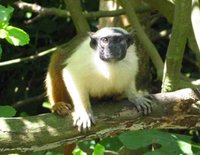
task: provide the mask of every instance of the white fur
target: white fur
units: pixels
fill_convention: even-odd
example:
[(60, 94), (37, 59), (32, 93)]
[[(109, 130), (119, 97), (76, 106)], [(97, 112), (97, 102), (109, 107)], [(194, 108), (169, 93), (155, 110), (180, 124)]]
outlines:
[(89, 38), (79, 46), (77, 51), (67, 60), (66, 64), (67, 64), (63, 71), (64, 76), (65, 76), (64, 80), (66, 84), (68, 90), (73, 101), (75, 107), (76, 109), (76, 104), (80, 109), (80, 105), (84, 105), (88, 109), (90, 109), (89, 96), (96, 97), (101, 97), (107, 95), (109, 95), (126, 92), (133, 88), (129, 88), (132, 82), (134, 87), (132, 91), (136, 91), (135, 88), (135, 77), (138, 70), (138, 62), (134, 46), (130, 46), (128, 50), (125, 58), (118, 62), (108, 62), (102, 61), (99, 57), (99, 53), (94, 51), (89, 47)]
[(107, 27), (103, 28), (97, 31), (94, 35), (94, 37), (101, 37), (112, 36), (114, 32), (115, 34), (117, 33), (113, 31), (116, 30), (117, 30), (125, 34), (127, 34), (129, 33), (125, 30), (119, 27)]

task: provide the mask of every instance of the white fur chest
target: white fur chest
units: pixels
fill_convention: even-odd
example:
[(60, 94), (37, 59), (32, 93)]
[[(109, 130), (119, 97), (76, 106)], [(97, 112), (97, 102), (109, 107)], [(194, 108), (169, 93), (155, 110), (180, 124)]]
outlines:
[(80, 46), (81, 51), (78, 51), (72, 55), (72, 56), (67, 62), (68, 65), (65, 68), (72, 78), (73, 76), (73, 81), (70, 81), (76, 84), (76, 87), (78, 87), (93, 97), (102, 97), (102, 96), (114, 94), (121, 93), (128, 87), (132, 80), (134, 80), (138, 70), (138, 62), (134, 46), (130, 46), (124, 59), (118, 62), (107, 62), (103, 61), (99, 58), (99, 54), (95, 52), (90, 49), (84, 49), (84, 48), (84, 44), (88, 44), (88, 40), (87, 42), (83, 43), (83, 46)]

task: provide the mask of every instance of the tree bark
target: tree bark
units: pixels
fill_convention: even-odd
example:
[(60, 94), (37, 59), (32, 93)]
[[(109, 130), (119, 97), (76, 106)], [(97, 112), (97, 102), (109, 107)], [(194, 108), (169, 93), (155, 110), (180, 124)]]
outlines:
[(181, 78), (181, 73), (182, 61), (188, 34), (189, 34), (190, 19), (191, 9), (191, 0), (185, 0), (179, 1), (179, 0), (175, 2), (175, 9), (173, 26), (172, 31), (172, 35), (169, 44), (166, 57), (164, 68), (163, 79), (162, 88), (162, 92), (171, 91), (175, 90), (181, 87), (179, 83)]
[(149, 97), (153, 102), (153, 111), (151, 115), (142, 118), (142, 112), (138, 113), (133, 104), (126, 100), (118, 102), (114, 102), (110, 103), (106, 102), (93, 105), (93, 109), (96, 121), (96, 125), (92, 127), (90, 131), (79, 133), (72, 125), (72, 121), (71, 116), (64, 118), (58, 116), (54, 114), (45, 114), (27, 117), (7, 118), (0, 118), (0, 154), (17, 153), (23, 153), (54, 149), (64, 145), (67, 143), (71, 143), (95, 138), (106, 137), (120, 133), (129, 130), (138, 130), (148, 128), (167, 129), (171, 128), (182, 129), (200, 129), (200, 119), (199, 115), (200, 111), (200, 105), (198, 102), (200, 94), (198, 90), (194, 90), (187, 88), (189, 89), (184, 89), (174, 92), (150, 95)]
[(83, 16), (81, 5), (80, 0), (64, 0), (66, 7), (68, 8), (71, 15), (71, 17), (76, 28), (78, 34), (79, 33), (85, 33), (90, 31), (90, 28), (88, 23), (84, 15)]
[(129, 1), (119, 0), (120, 3), (124, 9), (127, 16), (131, 25), (135, 28), (137, 33), (136, 34), (139, 40), (140, 40), (148, 54), (150, 56), (153, 63), (156, 69), (157, 73), (158, 79), (160, 79), (162, 78), (163, 70), (163, 63), (161, 58), (157, 50), (153, 44), (149, 39), (143, 29), (140, 23), (134, 10), (134, 6), (132, 6), (133, 4)]

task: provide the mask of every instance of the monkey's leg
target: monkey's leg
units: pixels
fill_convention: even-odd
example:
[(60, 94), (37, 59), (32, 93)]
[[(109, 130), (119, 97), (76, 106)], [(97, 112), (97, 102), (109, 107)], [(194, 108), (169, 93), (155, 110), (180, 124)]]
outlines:
[(92, 124), (94, 124), (94, 118), (92, 113), (91, 106), (89, 98), (89, 96), (86, 89), (85, 90), (83, 86), (81, 83), (81, 78), (77, 77), (75, 78), (69, 70), (65, 69), (64, 68), (62, 73), (64, 78), (63, 79), (66, 86), (71, 97), (73, 104), (74, 110), (72, 113), (73, 118), (74, 126), (77, 126), (79, 131), (82, 129), (84, 129), (84, 130), (91, 127)]
[(133, 103), (134, 103), (135, 106), (138, 111), (143, 111), (143, 112), (145, 115), (151, 113), (152, 111), (152, 104), (151, 100), (142, 95), (138, 93), (135, 86), (135, 82), (133, 81), (130, 85), (130, 86), (126, 92), (125, 93), (128, 98), (129, 101)]
[(57, 71), (50, 68), (46, 78), (46, 81), (47, 95), (49, 99), (51, 106), (51, 110), (52, 112), (56, 112), (59, 115), (63, 116), (67, 115), (71, 112), (72, 108), (72, 105), (70, 103), (70, 98), (66, 90), (66, 88), (62, 79), (61, 75), (62, 74)]
[(71, 113), (72, 111), (72, 105), (70, 104), (68, 104), (64, 102), (60, 101), (61, 102), (58, 102), (51, 107), (51, 111), (54, 112), (55, 112), (59, 115), (61, 116), (65, 116)]

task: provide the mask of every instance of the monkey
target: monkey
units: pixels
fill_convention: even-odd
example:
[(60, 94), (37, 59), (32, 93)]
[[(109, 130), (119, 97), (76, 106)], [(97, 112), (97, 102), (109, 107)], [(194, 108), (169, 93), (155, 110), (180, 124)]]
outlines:
[(65, 56), (67, 52), (55, 52), (52, 57), (49, 65), (46, 80), (47, 93), (53, 112), (56, 112), (60, 115), (66, 115), (71, 113), (73, 118), (73, 125), (77, 127), (79, 131), (82, 130), (90, 129), (95, 122), (90, 102), (90, 98), (94, 97), (99, 98), (106, 96), (111, 96), (118, 95), (128, 98), (129, 101), (133, 103), (138, 111), (141, 111), (145, 114), (150, 113), (152, 109), (150, 101), (138, 93), (136, 89), (136, 76), (139, 69), (135, 43), (131, 33), (127, 32), (125, 29), (118, 27), (105, 27), (95, 32), (91, 32), (75, 49), (73, 53), (69, 56)]

